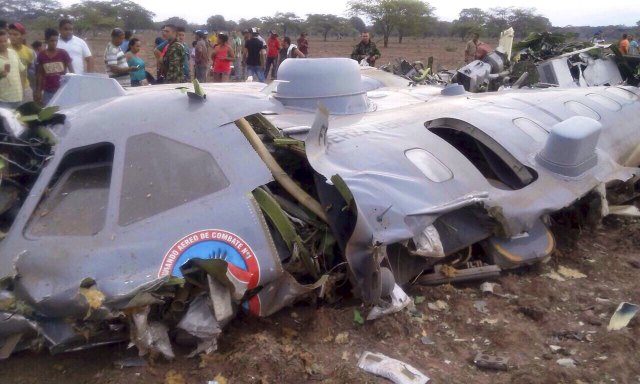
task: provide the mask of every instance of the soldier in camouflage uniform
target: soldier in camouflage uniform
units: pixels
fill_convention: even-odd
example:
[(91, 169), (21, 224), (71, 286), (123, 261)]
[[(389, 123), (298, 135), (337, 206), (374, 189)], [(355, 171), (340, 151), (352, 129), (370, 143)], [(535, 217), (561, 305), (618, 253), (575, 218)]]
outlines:
[(181, 83), (185, 81), (183, 67), (183, 59), (185, 54), (185, 50), (183, 44), (177, 40), (177, 28), (173, 25), (165, 25), (165, 32), (167, 36), (168, 44), (166, 51), (162, 57), (162, 75), (164, 75), (165, 83)]
[(380, 58), (381, 54), (376, 45), (373, 41), (370, 41), (369, 33), (365, 31), (361, 35), (361, 41), (355, 46), (351, 55), (351, 58), (359, 62), (360, 62), (364, 59), (366, 59), (369, 66), (375, 66), (375, 61)]

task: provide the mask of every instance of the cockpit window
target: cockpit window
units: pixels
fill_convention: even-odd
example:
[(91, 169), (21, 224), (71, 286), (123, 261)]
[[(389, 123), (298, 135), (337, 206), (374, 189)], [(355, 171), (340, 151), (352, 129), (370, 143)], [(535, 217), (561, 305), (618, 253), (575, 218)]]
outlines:
[(33, 214), (26, 228), (26, 235), (30, 237), (55, 236), (89, 236), (97, 234), (103, 229), (105, 224), (109, 193), (114, 152), (114, 146), (109, 143), (102, 143), (97, 145), (73, 150), (66, 154), (49, 184), (48, 191), (41, 200)]
[(130, 137), (127, 141), (123, 173), (123, 181), (120, 202), (118, 223), (123, 227), (221, 190), (229, 186), (229, 181), (213, 157), (208, 152), (153, 133), (148, 133)]

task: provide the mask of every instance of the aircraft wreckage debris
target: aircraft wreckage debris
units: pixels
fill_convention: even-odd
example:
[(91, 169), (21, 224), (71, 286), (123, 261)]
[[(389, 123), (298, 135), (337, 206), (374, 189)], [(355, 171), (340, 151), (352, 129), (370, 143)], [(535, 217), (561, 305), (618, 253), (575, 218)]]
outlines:
[[(7, 144), (0, 153), (0, 213), (6, 234), (0, 244), (0, 359), (18, 351), (46, 346), (53, 353), (127, 341), (142, 355), (174, 357), (173, 343), (188, 346), (192, 355), (215, 352), (219, 336), (238, 312), (267, 317), (299, 300), (337, 302), (346, 291), (364, 304), (349, 320), (357, 326), (404, 310), (415, 313), (414, 301), (403, 289), (413, 283), (429, 285), (491, 279), (506, 271), (544, 262), (552, 255), (557, 244), (549, 226), (554, 220), (585, 212), (578, 220), (593, 224), (608, 214), (634, 215), (640, 188), (640, 139), (635, 121), (640, 114), (640, 92), (637, 87), (614, 84), (585, 88), (527, 89), (472, 95), (458, 88), (442, 94), (443, 86), (421, 85), (378, 69), (362, 68), (349, 59), (311, 59), (284, 61), (279, 70), (280, 83), (265, 94), (259, 84), (197, 84), (189, 97), (167, 85), (123, 90), (114, 80), (89, 76), (68, 76), (49, 107), (42, 109), (31, 103), (12, 111), (0, 109), (1, 132)], [(369, 352), (360, 363), (389, 377), (400, 366), (412, 373), (412, 382), (426, 382), (426, 376), (400, 362)], [(479, 314), (487, 315), (494, 296), (511, 300), (518, 296), (492, 292), (500, 287), (485, 282), (480, 289), (486, 299), (472, 303)], [(638, 309), (627, 303), (612, 317), (612, 330), (625, 326)], [(436, 317), (454, 311), (455, 305), (431, 296), (425, 307)], [(584, 273), (560, 265), (548, 278), (565, 280), (586, 278)], [(545, 315), (538, 307), (518, 304), (519, 311), (535, 320)], [(338, 344), (352, 343), (346, 330), (328, 340)], [(133, 108), (139, 112), (136, 120), (125, 118)], [(482, 319), (480, 324), (495, 325), (499, 319)], [(426, 302), (426, 296), (416, 296), (415, 303)], [(189, 129), (175, 130), (177, 121)], [(584, 335), (562, 334), (559, 339)]]

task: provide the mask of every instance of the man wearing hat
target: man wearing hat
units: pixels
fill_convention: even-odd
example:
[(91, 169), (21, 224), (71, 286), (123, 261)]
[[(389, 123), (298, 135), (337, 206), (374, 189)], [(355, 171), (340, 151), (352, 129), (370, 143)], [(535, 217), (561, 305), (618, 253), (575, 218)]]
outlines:
[(33, 101), (33, 91), (30, 85), (35, 85), (35, 61), (36, 57), (33, 50), (27, 45), (25, 40), (26, 28), (20, 23), (17, 22), (9, 24), (9, 35), (11, 42), (11, 46), (18, 55), (21, 62), (25, 68), (25, 72), (21, 74), (23, 90), (23, 102)]
[(265, 73), (265, 80), (268, 76), (271, 69), (271, 78), (272, 80), (276, 79), (277, 68), (278, 64), (278, 57), (281, 46), (278, 36), (276, 31), (272, 30), (269, 37), (267, 41), (267, 55)]

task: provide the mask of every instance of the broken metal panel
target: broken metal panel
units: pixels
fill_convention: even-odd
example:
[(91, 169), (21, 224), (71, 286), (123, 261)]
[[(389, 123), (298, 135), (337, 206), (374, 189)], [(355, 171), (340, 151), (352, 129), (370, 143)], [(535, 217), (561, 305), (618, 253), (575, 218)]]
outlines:
[[(228, 96), (217, 99), (215, 95), (206, 103), (192, 106), (178, 91), (165, 95), (171, 102), (164, 104), (151, 95), (142, 95), (133, 101), (125, 97), (113, 99), (93, 111), (71, 116), (72, 124), (57, 150), (59, 154), (45, 168), (13, 225), (8, 239), (1, 244), (0, 270), (9, 278), (15, 270), (21, 275), (15, 282), (16, 292), (46, 316), (84, 316), (87, 312), (87, 302), (78, 293), (81, 281), (90, 277), (106, 298), (106, 303), (117, 302), (142, 286), (171, 274), (180, 275), (178, 267), (190, 257), (228, 257), (236, 261), (240, 269), (255, 268), (256, 286), (281, 274), (279, 259), (260, 210), (248, 193), (255, 188), (272, 180), (269, 172), (234, 125), (224, 124), (250, 111), (254, 113), (274, 105), (264, 99)], [(119, 210), (124, 170), (136, 164), (126, 164), (126, 144), (131, 136), (153, 133), (208, 153), (224, 171), (229, 187), (123, 227), (118, 224)], [(75, 236), (64, 241), (56, 236), (25, 237), (25, 230), (38, 202), (54, 176), (68, 150), (97, 142), (113, 142), (115, 149), (105, 225), (99, 232), (91, 236)], [(153, 199), (155, 188), (171, 188), (171, 184), (149, 186), (148, 193), (140, 195), (142, 199)], [(133, 120), (126, 117), (131, 108), (138, 109), (139, 119)], [(99, 117), (103, 111), (113, 117), (106, 128), (98, 128), (108, 124)], [(166, 125), (167, 119), (183, 122), (183, 126)], [(258, 253), (262, 259), (251, 264), (245, 261), (255, 259)], [(228, 103), (229, 109), (220, 108)]]
[(587, 66), (584, 70), (583, 74), (586, 81), (589, 86), (616, 85), (621, 84), (623, 80), (616, 63), (611, 59), (590, 59)]
[(569, 88), (577, 86), (569, 68), (569, 63), (567, 59), (563, 58), (556, 59), (552, 59), (538, 65), (537, 68), (540, 81), (546, 84), (555, 84), (562, 88)]
[[(472, 98), (485, 103), (485, 107), (478, 109), (469, 104), (467, 96), (444, 99), (435, 98), (420, 106), (405, 107), (404, 116), (387, 122), (385, 112), (363, 118), (355, 124), (343, 122), (339, 119), (331, 121), (320, 112), (306, 139), (307, 154), (311, 165), (328, 179), (336, 173), (344, 180), (354, 197), (358, 217), (356, 227), (347, 246), (346, 256), (356, 278), (363, 284), (376, 247), (413, 238), (442, 214), (462, 206), (453, 204), (456, 199), (486, 191), (486, 197), (469, 202), (483, 204), (492, 216), (502, 227), (501, 233), (508, 238), (530, 232), (541, 216), (569, 205), (605, 180), (627, 180), (635, 171), (616, 162), (626, 148), (636, 148), (640, 144), (631, 131), (635, 129), (631, 118), (640, 107), (622, 88), (615, 88), (616, 97), (627, 99), (626, 107), (616, 113), (588, 99), (584, 90), (516, 91), (507, 95), (495, 94), (476, 95)], [(592, 169), (568, 183), (557, 183), (562, 177), (539, 166), (534, 159), (535, 154), (543, 148), (546, 138), (533, 145), (529, 134), (512, 122), (520, 117), (539, 122), (540, 109), (547, 115), (539, 125), (544, 132), (550, 131), (552, 125), (576, 115), (575, 111), (565, 104), (572, 101), (580, 102), (597, 112), (604, 130), (596, 150), (598, 162)], [(434, 115), (455, 116), (470, 126), (481, 131), (498, 142), (489, 149), (497, 153), (503, 151), (511, 166), (528, 167), (534, 170), (537, 178), (520, 193), (496, 187), (477, 173), (470, 162), (422, 127), (418, 128), (418, 121), (427, 122)], [(418, 174), (400, 154), (410, 148), (421, 148), (430, 152), (454, 174), (453, 180), (432, 184), (425, 175)], [(431, 215), (413, 224), (405, 220), (413, 211)], [(526, 101), (527, 111), (508, 106), (514, 96)], [(549, 255), (549, 247), (543, 246), (538, 258)], [(600, 88), (591, 88), (589, 93), (613, 92)], [(375, 158), (367, 155), (376, 152)]]
[[(312, 269), (298, 268), (301, 256), (309, 255), (319, 274), (338, 264), (317, 263), (326, 246), (305, 248), (301, 228), (310, 227), (320, 234), (329, 229), (296, 206), (275, 182), (266, 166), (234, 123), (245, 116), (269, 154), (289, 154), (289, 147), (276, 145), (284, 139), (296, 144), (294, 160), (303, 165), (306, 176), (295, 180), (314, 201), (318, 197), (334, 235), (344, 252), (356, 294), (383, 309), (397, 283), (405, 283), (446, 261), (468, 266), (458, 277), (495, 276), (501, 268), (468, 261), (476, 243), (482, 242), (496, 258), (514, 254), (522, 259), (497, 264), (508, 268), (546, 257), (554, 247), (543, 219), (596, 189), (603, 196), (610, 181), (627, 181), (637, 174), (639, 139), (635, 122), (640, 108), (637, 90), (629, 87), (601, 87), (443, 96), (438, 87), (380, 88), (366, 95), (377, 110), (362, 114), (331, 116), (322, 107), (313, 124), (311, 113), (285, 108), (275, 98), (260, 92), (261, 85), (207, 85), (209, 98), (190, 99), (167, 86), (127, 92), (125, 96), (66, 109), (66, 125), (57, 131), (62, 139), (0, 249), (0, 278), (12, 279), (15, 295), (47, 318), (41, 322), (46, 338), (55, 350), (76, 347), (79, 333), (61, 321), (69, 318), (92, 335), (101, 335), (100, 326), (118, 317), (122, 308), (133, 315), (132, 338), (141, 349), (172, 355), (166, 348), (166, 332), (154, 304), (167, 303), (175, 322), (199, 319), (210, 331), (201, 339), (204, 352), (215, 348), (216, 326), (223, 327), (240, 307), (256, 315), (268, 315), (323, 286), (326, 276), (315, 280)], [(541, 166), (534, 157), (544, 148), (555, 125), (581, 119), (596, 118), (602, 130), (587, 151), (598, 160), (575, 176), (563, 175)], [(59, 234), (28, 230), (31, 223), (55, 223), (57, 211), (38, 208), (50, 198), (73, 207), (100, 212), (100, 223), (90, 231)], [(64, 182), (79, 166), (90, 167), (107, 161), (111, 172), (101, 183), (106, 202), (75, 204), (81, 193), (55, 194), (57, 183)], [(443, 127), (464, 135), (466, 147), (434, 131)], [(269, 111), (268, 120), (281, 130), (257, 128), (259, 111)], [(272, 194), (271, 209), (251, 193), (257, 190)], [(201, 291), (207, 292), (211, 301), (194, 300)], [(130, 156), (135, 147), (146, 146), (138, 157)], [(114, 148), (106, 159), (97, 148)], [(422, 280), (446, 281), (437, 273)], [(167, 155), (172, 161), (143, 162)], [(135, 122), (127, 116), (131, 109), (139, 111)], [(288, 127), (310, 127), (296, 130), (286, 137)], [(305, 148), (309, 167), (301, 156)], [(109, 342), (97, 337), (91, 343)]]

